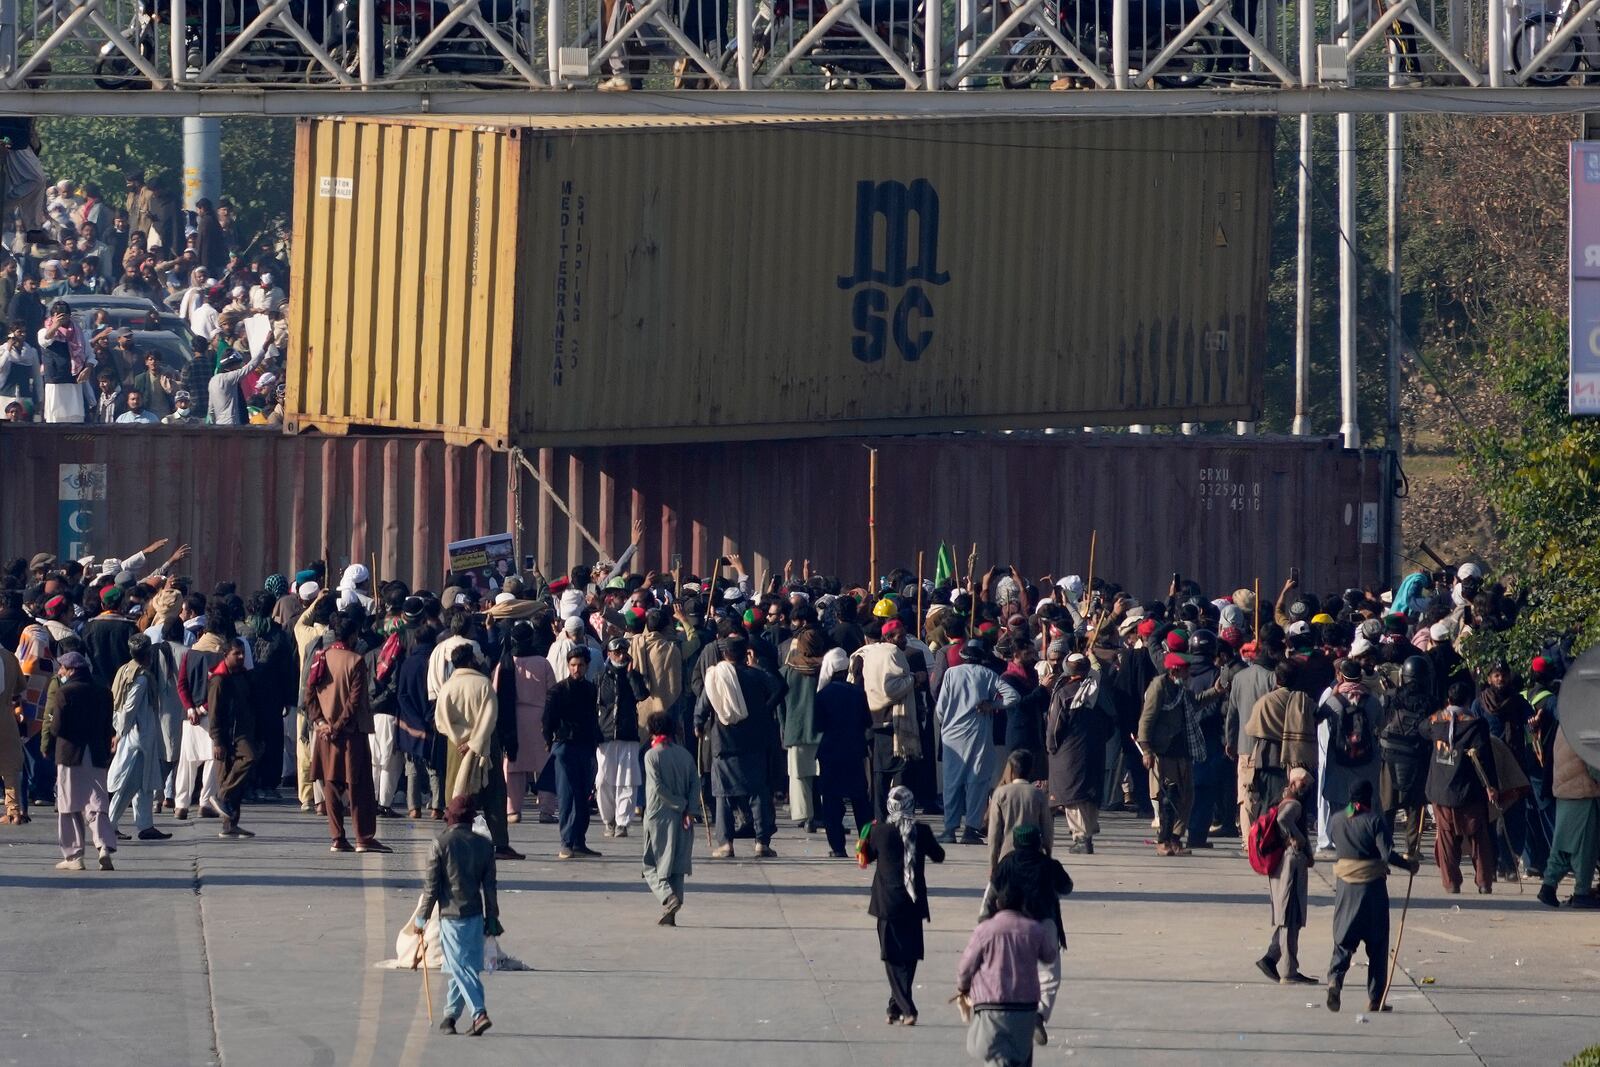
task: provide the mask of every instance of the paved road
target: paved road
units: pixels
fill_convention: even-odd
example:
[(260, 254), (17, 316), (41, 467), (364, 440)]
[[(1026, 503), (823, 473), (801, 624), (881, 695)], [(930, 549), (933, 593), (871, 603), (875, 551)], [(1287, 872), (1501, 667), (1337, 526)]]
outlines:
[[(248, 812), (259, 837), (244, 843), (216, 839), (214, 822), (161, 823), (177, 835), (164, 844), (125, 843), (115, 873), (57, 873), (51, 811), (27, 828), (0, 830), (0, 958), (7, 973), (0, 1022), (0, 1062), (43, 1067), (117, 1062), (156, 1065), (407, 1065), (432, 1063), (591, 1065), (964, 1065), (964, 1032), (945, 1001), (982, 892), (985, 850), (954, 847), (949, 862), (928, 872), (933, 916), (918, 992), (923, 1024), (911, 1029), (883, 1025), (886, 988), (866, 903), (866, 875), (851, 862), (825, 859), (823, 838), (786, 830), (775, 842), (780, 858), (716, 863), (699, 855), (678, 929), (656, 928), (657, 908), (637, 875), (639, 839), (592, 841), (606, 857), (585, 863), (554, 862), (554, 828), (525, 822), (511, 830), (529, 860), (500, 867), (506, 949), (536, 968), (486, 978), (494, 1029), (483, 1040), (430, 1034), (417, 973), (379, 969), (415, 902), (427, 825), (384, 823), (395, 856), (334, 855), (326, 851), (325, 823), (281, 805)], [(1600, 921), (1585, 913), (1548, 912), (1512, 885), (1489, 897), (1445, 897), (1430, 866), (1417, 878), (1391, 1016), (1329, 1015), (1317, 988), (1268, 985), (1250, 965), (1265, 939), (1265, 884), (1232, 849), (1162, 861), (1142, 843), (1149, 829), (1112, 815), (1096, 856), (1067, 858), (1078, 889), (1064, 905), (1070, 943), (1061, 999), (1040, 1064), (1188, 1064), (1216, 1060), (1281, 1067), (1285, 1050), (1319, 1063), (1382, 1055), (1388, 1063), (1555, 1064), (1600, 1036)], [(1323, 864), (1314, 871), (1311, 922), (1303, 940), (1304, 969), (1319, 975), (1328, 960), (1331, 894)], [(1364, 969), (1356, 965), (1345, 1003), (1359, 1005)]]

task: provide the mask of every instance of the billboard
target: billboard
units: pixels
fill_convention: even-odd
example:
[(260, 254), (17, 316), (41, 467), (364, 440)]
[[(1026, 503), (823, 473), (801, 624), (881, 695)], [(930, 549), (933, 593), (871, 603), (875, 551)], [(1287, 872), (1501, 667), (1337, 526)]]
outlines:
[(1600, 415), (1600, 142), (1573, 142), (1570, 147), (1569, 332), (1569, 414), (1574, 415)]

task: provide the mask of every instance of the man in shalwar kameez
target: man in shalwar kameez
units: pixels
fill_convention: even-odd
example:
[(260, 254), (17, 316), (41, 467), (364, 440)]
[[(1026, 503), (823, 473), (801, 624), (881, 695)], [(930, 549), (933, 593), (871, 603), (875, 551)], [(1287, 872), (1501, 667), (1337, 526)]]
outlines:
[(686, 874), (692, 873), (693, 828), (690, 812), (700, 782), (694, 755), (677, 742), (677, 721), (670, 712), (652, 711), (646, 723), (651, 736), (650, 747), (644, 758), (646, 801), (644, 820), (643, 876), (664, 910), (659, 925), (676, 926), (675, 915), (682, 906)]
[(159, 840), (171, 837), (154, 826), (154, 799), (163, 788), (162, 738), (159, 712), (164, 690), (152, 669), (154, 652), (151, 639), (141, 633), (136, 633), (127, 641), (131, 659), (118, 668), (112, 683), (113, 723), (118, 741), (108, 776), (108, 787), (113, 795), (111, 819), (114, 826), (131, 804), (138, 838), (142, 840)]
[(1340, 1011), (1343, 982), (1357, 945), (1366, 945), (1368, 1012), (1390, 1010), (1384, 999), (1389, 938), (1389, 900), (1386, 881), (1390, 865), (1401, 867), (1414, 874), (1420, 865), (1418, 859), (1403, 857), (1393, 851), (1389, 828), (1381, 813), (1373, 810), (1373, 785), (1362, 779), (1351, 787), (1348, 806), (1333, 813), (1328, 832), (1336, 852), (1333, 933), (1334, 944), (1328, 974), (1327, 1006), (1330, 1011)]
[(988, 803), (994, 777), (993, 764), (992, 715), (1002, 709), (1010, 709), (1020, 701), (1020, 694), (985, 664), (987, 651), (982, 642), (974, 638), (962, 649), (962, 663), (944, 672), (935, 712), (943, 749), (943, 785), (944, 831), (939, 840), (947, 844), (957, 841), (956, 829), (964, 824), (961, 844), (982, 844), (981, 828), (985, 828)]

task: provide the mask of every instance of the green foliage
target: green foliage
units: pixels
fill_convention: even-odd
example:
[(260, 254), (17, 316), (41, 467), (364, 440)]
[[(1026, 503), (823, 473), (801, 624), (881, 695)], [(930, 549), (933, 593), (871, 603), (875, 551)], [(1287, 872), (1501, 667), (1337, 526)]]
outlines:
[(1581, 1052), (1566, 1063), (1565, 1067), (1600, 1067), (1600, 1045), (1595, 1045)]
[(1507, 417), (1484, 425), (1461, 427), (1459, 442), (1463, 465), (1496, 513), (1504, 550), (1504, 579), (1529, 596), (1515, 627), (1505, 633), (1475, 635), (1464, 651), (1479, 666), (1501, 656), (1522, 663), (1553, 637), (1574, 632), (1580, 649), (1600, 639), (1600, 421), (1567, 416), (1567, 333), (1565, 323), (1554, 314), (1519, 312), (1505, 317), (1492, 333), (1481, 372), (1508, 406)]
[[(39, 122), (41, 158), (48, 178), (97, 182), (109, 203), (120, 204), (123, 197), (122, 172), (135, 166), (144, 168), (150, 181), (178, 195), (182, 184), (183, 154), (182, 121), (178, 119), (134, 119), (99, 117), (42, 118)], [(287, 218), (291, 210), (295, 135), (293, 120), (238, 117), (221, 119), (222, 194), (237, 206), (246, 236), (265, 228), (278, 217)]]

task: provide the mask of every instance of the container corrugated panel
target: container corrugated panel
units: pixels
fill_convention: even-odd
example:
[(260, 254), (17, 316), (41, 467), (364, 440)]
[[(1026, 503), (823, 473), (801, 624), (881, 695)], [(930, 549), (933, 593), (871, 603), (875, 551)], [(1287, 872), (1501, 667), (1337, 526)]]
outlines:
[[(448, 188), (458, 202), (468, 199), (458, 175), (430, 183), (424, 214), (411, 186), (399, 200), (362, 170), (349, 195), (392, 204), (367, 222), (338, 197), (341, 168), (356, 170), (344, 142), (431, 144), (498, 138), (507, 158), (501, 179), (520, 169), (520, 195), (497, 214), (517, 249), (491, 278), (459, 269), (430, 236), (416, 250), (444, 285), (498, 310), (510, 305), (503, 285), (513, 284), (518, 308), (514, 347), (481, 344), (461, 330), (375, 337), (371, 349), (399, 365), (424, 368), (417, 412), (381, 402), (389, 377), (380, 365), (370, 403), (351, 386), (365, 363), (338, 353), (364, 349), (333, 307), (309, 311), (292, 340), (309, 373), (303, 399), (291, 391), (291, 427), (339, 430), (352, 424), (419, 428), (522, 445), (714, 440), (1250, 418), (1260, 410), (1271, 177), (1271, 120), (1185, 117), (1180, 119), (931, 121), (890, 119), (630, 120), (312, 120), (302, 130), (296, 209), (307, 220), (297, 247), (296, 303), (317, 306), (319, 288), (342, 305), (374, 310), (377, 336), (387, 307), (410, 308), (349, 250), (387, 226), (433, 234), (443, 225), (479, 232), (433, 203)], [(487, 408), (431, 402), (425, 387), (455, 375), (490, 383)], [(357, 269), (344, 281), (318, 266), (354, 256)], [(405, 165), (447, 169), (438, 147)]]
[(763, 442), (716, 448), (673, 446), (538, 450), (527, 455), (550, 491), (525, 474), (516, 494), (508, 477), (508, 456), (481, 445), (452, 447), (436, 436), (368, 437), (288, 436), (249, 430), (152, 431), (134, 427), (62, 428), (0, 425), (0, 453), (8, 457), (7, 496), (31, 505), (0, 508), (0, 558), (58, 549), (57, 476), (61, 463), (106, 463), (107, 499), (96, 509), (86, 552), (123, 556), (161, 535), (195, 546), (188, 572), (207, 584), (226, 577), (251, 582), (326, 554), (336, 566), (377, 556), (379, 573), (437, 589), (447, 541), (513, 530), (521, 513), (521, 552), (534, 555), (549, 576), (624, 548), (634, 519), (646, 524), (639, 568), (668, 570), (675, 555), (697, 574), (717, 555), (741, 551), (753, 573), (779, 571), (786, 559), (859, 580), (868, 572), (868, 446), (879, 453), (878, 570), (913, 566), (921, 549), (930, 573), (939, 540), (951, 542), (962, 565), (975, 542), (981, 568), (1014, 561), (1029, 575), (1087, 573), (1091, 533), (1096, 535), (1095, 572), (1146, 594), (1161, 593), (1174, 569), (1223, 593), (1258, 578), (1273, 593), (1291, 566), (1301, 567), (1306, 587), (1320, 593), (1387, 581), (1388, 455), (1344, 450), (1333, 440), (1068, 435), (1041, 439), (963, 436)]
[(752, 438), (947, 429), (1244, 418), (1259, 407), (1270, 187), (1270, 124), (1259, 120), (1176, 120), (815, 123), (734, 128), (530, 133), (524, 223), (536, 235), (522, 264), (523, 322), (517, 438), (551, 443)]
[(479, 126), (320, 121), (301, 123), (297, 159), (294, 266), (292, 272), (289, 406), (297, 423), (336, 433), (351, 425), (379, 425), (425, 430), (473, 428), (473, 435), (503, 445), (506, 420), (506, 383), (511, 379), (520, 159), (518, 131)]
[(877, 524), (879, 573), (915, 565), (917, 551), (924, 551), (930, 577), (940, 539), (951, 543), (962, 567), (976, 542), (980, 568), (1015, 562), (1027, 575), (1088, 573), (1091, 536), (1095, 538), (1095, 573), (1147, 595), (1163, 595), (1173, 570), (1224, 593), (1258, 579), (1273, 596), (1291, 567), (1300, 567), (1306, 587), (1320, 593), (1382, 583), (1388, 579), (1389, 458), (1385, 452), (1344, 450), (1335, 439), (1187, 438), (1076, 434), (1042, 438), (960, 436), (760, 442), (711, 449), (679, 446), (539, 450), (528, 457), (574, 514), (569, 520), (545, 493), (525, 492), (525, 552), (536, 553), (550, 574), (595, 557), (584, 530), (613, 553), (625, 544), (632, 520), (646, 523), (640, 568), (668, 569), (679, 554), (686, 569), (700, 574), (717, 555), (741, 551), (752, 574), (778, 572), (786, 560), (858, 579), (868, 573), (868, 446), (878, 450)]
[(438, 589), (448, 541), (509, 530), (507, 457), (484, 445), (452, 446), (437, 436), (373, 437), (288, 436), (259, 430), (151, 430), (139, 427), (0, 426), (0, 450), (11, 472), (0, 512), (0, 557), (27, 556), (41, 550), (60, 552), (57, 480), (61, 464), (106, 464), (106, 500), (94, 505), (85, 552), (123, 557), (161, 536), (193, 546), (193, 558), (181, 568), (206, 588), (221, 579), (257, 583), (273, 570), (288, 573), (325, 554), (334, 567), (377, 559), (380, 574)]

